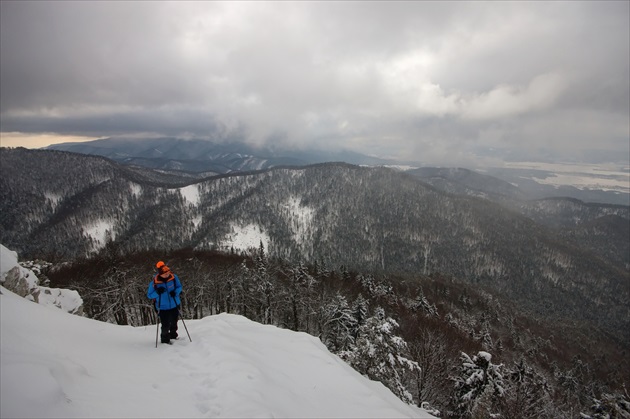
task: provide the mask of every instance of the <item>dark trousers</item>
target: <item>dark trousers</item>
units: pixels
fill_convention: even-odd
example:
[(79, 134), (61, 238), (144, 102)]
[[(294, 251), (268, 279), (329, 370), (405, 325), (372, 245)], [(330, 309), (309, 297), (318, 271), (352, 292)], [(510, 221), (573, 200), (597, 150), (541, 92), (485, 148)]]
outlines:
[(159, 313), (160, 320), (162, 324), (161, 331), (161, 343), (168, 343), (172, 339), (176, 339), (178, 336), (177, 332), (178, 328), (177, 324), (178, 322), (178, 307), (173, 309), (165, 310), (161, 310)]

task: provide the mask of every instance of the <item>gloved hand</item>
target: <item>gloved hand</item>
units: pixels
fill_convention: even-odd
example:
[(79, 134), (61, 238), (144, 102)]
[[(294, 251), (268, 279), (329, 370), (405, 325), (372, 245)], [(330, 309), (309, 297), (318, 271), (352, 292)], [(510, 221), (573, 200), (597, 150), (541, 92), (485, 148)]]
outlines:
[(169, 293), (171, 297), (175, 298), (176, 294), (175, 291), (170, 291), (170, 293)]
[(160, 295), (165, 292), (165, 288), (163, 287), (159, 287), (154, 290)]

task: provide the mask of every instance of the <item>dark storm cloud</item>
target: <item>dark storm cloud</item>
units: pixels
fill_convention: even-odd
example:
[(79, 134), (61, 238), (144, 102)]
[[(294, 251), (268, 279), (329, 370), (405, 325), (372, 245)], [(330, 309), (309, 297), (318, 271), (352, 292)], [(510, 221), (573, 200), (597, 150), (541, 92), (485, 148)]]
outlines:
[(627, 155), (630, 107), (628, 2), (91, 2), (2, 2), (1, 16), (0, 131), (49, 132), (97, 136), (146, 133), (221, 138), (237, 132), (251, 142), (284, 141), (297, 145), (343, 146), (364, 152), (409, 157), (445, 164), (471, 161), (484, 155), (536, 156), (555, 155), (588, 156), (595, 145), (605, 155)]

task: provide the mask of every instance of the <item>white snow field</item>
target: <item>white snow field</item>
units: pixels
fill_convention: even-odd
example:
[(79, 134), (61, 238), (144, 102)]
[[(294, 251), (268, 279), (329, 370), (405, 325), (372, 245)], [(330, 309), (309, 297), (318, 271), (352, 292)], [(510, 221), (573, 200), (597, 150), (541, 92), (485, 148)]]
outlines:
[(259, 324), (237, 315), (223, 314), (185, 322), (193, 341), (191, 343), (180, 320), (180, 338), (171, 345), (160, 344), (155, 348), (156, 326), (136, 327), (114, 325), (67, 313), (60, 309), (35, 303), (3, 288), (0, 296), (1, 322), (0, 417), (5, 418), (61, 417), (66, 418), (176, 418), (227, 417), (250, 418), (433, 418), (426, 411), (403, 403), (381, 384), (365, 378), (328, 351), (317, 338), (305, 334)]

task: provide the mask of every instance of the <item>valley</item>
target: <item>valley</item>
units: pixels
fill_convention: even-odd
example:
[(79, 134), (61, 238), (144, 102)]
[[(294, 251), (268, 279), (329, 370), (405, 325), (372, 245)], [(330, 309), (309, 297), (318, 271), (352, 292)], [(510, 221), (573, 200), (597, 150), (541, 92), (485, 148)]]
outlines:
[[(303, 269), (325, 287), (310, 302), (319, 308), (338, 290), (347, 298), (358, 298), (357, 289), (401, 319), (405, 338), (419, 346), (416, 326), (433, 336), (444, 334), (451, 356), (462, 346), (474, 351), (476, 344), (514, 362), (523, 354), (548, 374), (559, 361), (568, 372), (575, 357), (598, 359), (599, 350), (626, 370), (628, 363), (623, 351), (630, 341), (630, 277), (629, 244), (630, 208), (622, 205), (588, 203), (568, 198), (525, 199), (517, 188), (499, 179), (461, 169), (426, 169), (408, 172), (383, 167), (370, 167), (341, 163), (325, 163), (222, 174), (194, 175), (122, 165), (104, 157), (60, 151), (2, 148), (0, 154), (3, 175), (0, 184), (0, 241), (27, 259), (41, 259), (52, 262), (55, 285), (81, 289), (93, 316), (111, 316), (110, 321), (149, 322), (150, 313), (138, 315), (143, 295), (133, 283), (123, 285), (130, 305), (101, 299), (108, 298), (91, 281), (119, 281), (118, 277), (141, 278), (148, 259), (168, 255), (199, 288), (199, 295), (215, 295), (214, 300), (189, 300), (186, 310), (200, 317), (223, 310), (247, 315), (247, 309), (233, 306), (234, 281), (252, 281), (261, 254), (270, 259), (264, 270), (273, 269), (264, 283), (247, 285), (259, 291), (262, 310), (247, 316), (259, 322), (283, 325), (306, 321), (308, 333), (321, 334), (316, 317), (290, 320), (272, 317), (286, 305), (287, 278)], [(618, 383), (615, 370), (601, 364), (597, 380)], [(448, 375), (444, 370), (435, 386), (445, 386)], [(119, 307), (115, 313), (99, 312), (99, 307)], [(281, 293), (272, 299), (270, 289)]]
[[(605, 227), (572, 233), (572, 229), (590, 222), (629, 224), (629, 207), (588, 204), (573, 200), (505, 201), (501, 204), (477, 197), (443, 192), (407, 174), (381, 167), (372, 168), (334, 163), (222, 175), (189, 182), (186, 187), (145, 181), (139, 174), (104, 158), (51, 151), (2, 150), (2, 241), (26, 256), (66, 260), (93, 254), (112, 241), (124, 251), (187, 248), (233, 251), (245, 240), (252, 248), (262, 242), (271, 257), (392, 273), (447, 274), (506, 295), (537, 316), (557, 315), (582, 319), (616, 334), (621, 341), (628, 341), (628, 271), (627, 238), (612, 234)], [(607, 243), (605, 254), (598, 251), (601, 241)]]

